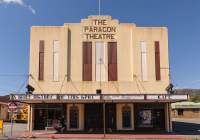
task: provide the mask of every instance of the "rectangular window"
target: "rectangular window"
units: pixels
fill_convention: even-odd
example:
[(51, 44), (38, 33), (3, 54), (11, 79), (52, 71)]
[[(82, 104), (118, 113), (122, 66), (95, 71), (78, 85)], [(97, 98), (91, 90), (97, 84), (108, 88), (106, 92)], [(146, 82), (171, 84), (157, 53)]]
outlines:
[(108, 42), (108, 81), (117, 81), (117, 42)]
[(157, 82), (159, 80), (161, 80), (160, 64), (160, 48), (159, 41), (155, 41), (155, 70), (156, 78)]
[(198, 108), (194, 108), (191, 110), (195, 113), (199, 113), (200, 109)]
[(38, 80), (44, 80), (44, 47), (45, 45), (44, 40), (40, 40), (39, 43), (39, 67)]
[(102, 42), (97, 42), (95, 43), (96, 51), (96, 81), (105, 81), (105, 46), (104, 44), (106, 43)]
[(143, 42), (142, 40), (141, 45), (141, 67), (142, 79), (143, 81), (147, 81), (147, 53), (146, 42)]
[(59, 41), (54, 41), (53, 44), (53, 79), (54, 81), (58, 81), (59, 79)]
[(92, 42), (83, 42), (83, 81), (92, 81)]
[(183, 116), (183, 109), (178, 109), (177, 112), (178, 112), (178, 116)]

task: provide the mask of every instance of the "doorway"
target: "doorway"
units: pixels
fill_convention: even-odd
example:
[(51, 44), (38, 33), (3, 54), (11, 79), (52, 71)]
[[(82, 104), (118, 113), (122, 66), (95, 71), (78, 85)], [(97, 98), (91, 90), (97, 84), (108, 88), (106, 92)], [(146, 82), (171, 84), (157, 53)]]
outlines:
[(103, 129), (103, 104), (97, 103), (87, 103), (89, 104), (85, 104), (85, 129), (91, 132), (97, 131), (96, 132), (104, 130)]
[(107, 105), (106, 103), (105, 110), (105, 115), (106, 121), (105, 119), (106, 128), (107, 133), (108, 132), (112, 132), (116, 130), (116, 104), (114, 103), (108, 103)]
[[(85, 129), (90, 132), (103, 132), (104, 127), (103, 114), (103, 103), (89, 103), (85, 104)], [(106, 131), (109, 132), (114, 132), (112, 131), (116, 130), (116, 104), (114, 103), (109, 103), (105, 104), (105, 123)]]

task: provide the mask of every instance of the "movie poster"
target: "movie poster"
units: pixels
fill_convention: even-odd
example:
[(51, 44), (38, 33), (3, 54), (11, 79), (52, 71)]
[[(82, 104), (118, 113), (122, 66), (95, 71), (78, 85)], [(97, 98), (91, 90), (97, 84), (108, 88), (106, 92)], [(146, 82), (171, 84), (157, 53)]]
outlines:
[(152, 111), (150, 110), (143, 110), (139, 111), (139, 116), (140, 122), (139, 127), (152, 127), (153, 126), (152, 123)]

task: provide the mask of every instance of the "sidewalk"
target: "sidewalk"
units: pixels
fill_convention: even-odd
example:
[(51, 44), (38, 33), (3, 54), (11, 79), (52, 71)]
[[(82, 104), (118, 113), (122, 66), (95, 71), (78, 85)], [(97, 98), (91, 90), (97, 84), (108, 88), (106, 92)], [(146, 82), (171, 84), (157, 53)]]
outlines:
[[(200, 140), (200, 126), (197, 122), (200, 120), (192, 120), (193, 123), (185, 123), (188, 121), (184, 121), (184, 123), (182, 123), (176, 122), (174, 129), (175, 130), (173, 134), (163, 133), (165, 134), (135, 134), (137, 133), (131, 134), (107, 134), (106, 133), (105, 138), (103, 134), (55, 134), (54, 135), (55, 131), (34, 131), (31, 133), (27, 132), (26, 128), (26, 124), (15, 124), (13, 128), (13, 134), (12, 138), (19, 140), (35, 139), (40, 140), (53, 139), (57, 139), (61, 140), (66, 139), (85, 139), (83, 140), (90, 139), (118, 139), (116, 140), (123, 139), (128, 139), (141, 140), (148, 139), (167, 140), (165, 139), (172, 140), (176, 140), (180, 139), (189, 140)], [(9, 138), (11, 138), (10, 125), (9, 123), (5, 123), (4, 128), (4, 135), (7, 137), (1, 137), (0, 135), (0, 140), (6, 140)], [(196, 123), (193, 121), (197, 121)]]
[(182, 135), (166, 134), (105, 134), (107, 135), (101, 134), (55, 134), (44, 132), (33, 132), (32, 134), (30, 133), (26, 133), (14, 136), (14, 137), (18, 139), (37, 138), (54, 139), (165, 139), (176, 140), (180, 139), (185, 140), (185, 139), (192, 140), (192, 137)]

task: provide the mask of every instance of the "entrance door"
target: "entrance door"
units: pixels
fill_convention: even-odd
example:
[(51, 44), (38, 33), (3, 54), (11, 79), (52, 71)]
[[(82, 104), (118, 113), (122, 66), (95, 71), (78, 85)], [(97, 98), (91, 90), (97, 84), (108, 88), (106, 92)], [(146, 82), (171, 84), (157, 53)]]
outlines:
[(165, 114), (164, 109), (155, 109), (153, 112), (153, 125), (155, 130), (165, 130)]
[(88, 103), (89, 104), (85, 104), (85, 128), (90, 131), (92, 132), (97, 131), (102, 131), (103, 129), (103, 104), (100, 104), (96, 103), (92, 104)]
[(105, 115), (106, 121), (105, 119), (106, 127), (107, 131), (110, 132), (111, 132), (116, 129), (116, 104), (112, 103), (108, 103), (107, 105), (106, 103), (105, 111)]
[(34, 115), (35, 113), (34, 118), (34, 130), (44, 130), (46, 125), (46, 120), (47, 120), (46, 116), (47, 118), (46, 114), (46, 110), (42, 109), (35, 109)]

